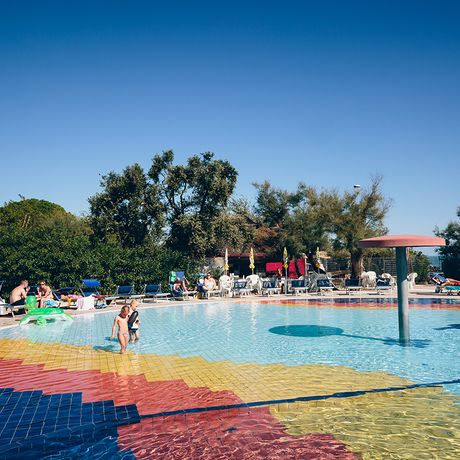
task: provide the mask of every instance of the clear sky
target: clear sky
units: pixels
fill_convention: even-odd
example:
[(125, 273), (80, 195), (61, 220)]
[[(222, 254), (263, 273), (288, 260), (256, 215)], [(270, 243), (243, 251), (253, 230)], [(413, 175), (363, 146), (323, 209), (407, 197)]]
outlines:
[(315, 186), (345, 188), (368, 183), (371, 174), (383, 173), (385, 193), (395, 201), (387, 220), (391, 233), (432, 233), (434, 225), (445, 226), (460, 204), (459, 182), (460, 160), (460, 2), (439, 0), (329, 1), (209, 1), (44, 1), (0, 0), (0, 134), (1, 202), (23, 195), (51, 200), (78, 214), (87, 211), (87, 197), (98, 191), (100, 175), (138, 161), (147, 167), (153, 154), (172, 148), (179, 162), (196, 153), (209, 150), (234, 164), (240, 172), (237, 194), (253, 197), (252, 182), (269, 179), (274, 185), (294, 189), (299, 180)]

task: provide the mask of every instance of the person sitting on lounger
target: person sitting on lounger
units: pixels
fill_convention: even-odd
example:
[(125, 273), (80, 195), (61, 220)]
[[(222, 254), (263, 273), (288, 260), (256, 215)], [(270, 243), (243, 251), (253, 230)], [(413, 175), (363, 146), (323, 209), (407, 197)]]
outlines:
[(37, 307), (42, 308), (46, 306), (47, 301), (51, 301), (53, 300), (53, 296), (51, 288), (47, 285), (45, 281), (40, 281), (38, 284), (38, 303)]
[(203, 285), (203, 289), (205, 293), (209, 291), (216, 289), (217, 285), (216, 281), (209, 272), (205, 277)]
[(27, 296), (27, 293), (29, 289), (27, 280), (22, 280), (19, 285), (12, 290), (10, 295), (9, 302), (12, 307), (18, 306), (25, 305)]
[(172, 292), (173, 296), (178, 297), (182, 296), (184, 291), (183, 289), (183, 285), (180, 279), (178, 278), (177, 277), (172, 287)]
[(451, 278), (447, 278), (441, 275), (437, 274), (432, 277), (432, 281), (439, 286), (460, 286), (460, 281)]
[(188, 292), (189, 282), (185, 276), (184, 276), (181, 281), (181, 285), (183, 293), (184, 292)]

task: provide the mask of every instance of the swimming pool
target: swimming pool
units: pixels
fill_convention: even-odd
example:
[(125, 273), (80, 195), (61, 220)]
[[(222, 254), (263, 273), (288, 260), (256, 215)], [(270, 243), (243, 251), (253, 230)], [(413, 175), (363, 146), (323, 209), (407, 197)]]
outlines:
[[(39, 445), (42, 455), (105, 456), (109, 458), (221, 458), (309, 458), (456, 458), (460, 453), (460, 383), (460, 303), (452, 299), (417, 299), (411, 306), (411, 345), (404, 347), (398, 343), (397, 317), (394, 299), (343, 299), (273, 300), (239, 302), (180, 303), (140, 310), (141, 341), (129, 346), (129, 354), (117, 355), (118, 344), (108, 339), (115, 312), (79, 316), (71, 323), (58, 323), (40, 327), (33, 325), (0, 330), (0, 387), (13, 402), (55, 397), (57, 410), (50, 410), (51, 402), (40, 403), (47, 409), (37, 423), (32, 412), (35, 405), (21, 407), (21, 414), (29, 413), (29, 419), (13, 418), (14, 428), (7, 443), (0, 444), (0, 452), (35, 452)], [(53, 415), (48, 425), (57, 434), (52, 445), (42, 441), (47, 414)], [(76, 398), (75, 408), (67, 400), (64, 426), (58, 422), (63, 398)], [(62, 429), (70, 447), (58, 442)], [(84, 422), (83, 412), (92, 420), (89, 427)]]

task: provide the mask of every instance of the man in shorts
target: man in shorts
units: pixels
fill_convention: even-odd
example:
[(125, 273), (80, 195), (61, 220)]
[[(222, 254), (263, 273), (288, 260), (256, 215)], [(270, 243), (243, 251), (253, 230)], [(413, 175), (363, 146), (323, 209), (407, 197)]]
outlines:
[(29, 290), (28, 285), (28, 281), (26, 280), (22, 280), (19, 285), (12, 290), (10, 295), (9, 302), (12, 307), (24, 305), (27, 297), (27, 291)]

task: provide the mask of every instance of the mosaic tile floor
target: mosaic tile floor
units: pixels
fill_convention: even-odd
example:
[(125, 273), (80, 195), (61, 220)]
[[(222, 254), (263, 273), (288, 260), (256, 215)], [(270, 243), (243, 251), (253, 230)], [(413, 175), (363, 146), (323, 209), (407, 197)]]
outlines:
[[(345, 366), (318, 364), (288, 365), (281, 363), (237, 362), (230, 360), (210, 360), (202, 357), (130, 352), (122, 356), (110, 350), (56, 341), (44, 342), (27, 338), (0, 337), (0, 458), (50, 458), (267, 459), (350, 459), (354, 458), (457, 459), (460, 455), (460, 398), (434, 382), (421, 385), (399, 376), (381, 372), (364, 372)], [(169, 311), (169, 321), (173, 321), (177, 311)], [(81, 322), (82, 335), (86, 333), (84, 327), (86, 319)], [(168, 316), (168, 308), (160, 314)], [(216, 351), (223, 344), (215, 343)]]

